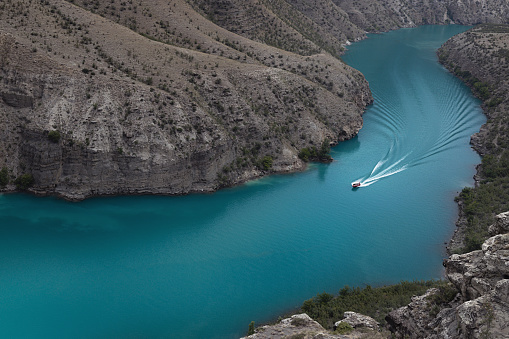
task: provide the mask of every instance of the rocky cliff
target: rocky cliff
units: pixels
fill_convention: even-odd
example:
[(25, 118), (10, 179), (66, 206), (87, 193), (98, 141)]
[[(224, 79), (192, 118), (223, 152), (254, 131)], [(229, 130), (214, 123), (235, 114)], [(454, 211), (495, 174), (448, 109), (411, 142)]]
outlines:
[(430, 290), (425, 296), (417, 297), (407, 306), (392, 312), (387, 318), (390, 328), (398, 338), (509, 338), (509, 235), (508, 231), (509, 217), (509, 212), (498, 215), (496, 223), (492, 226), (491, 231), (496, 233), (501, 231), (505, 233), (495, 235), (484, 242), (482, 249), (461, 255), (455, 254), (445, 261), (446, 276), (459, 292), (455, 298), (442, 306), (440, 310), (433, 310), (433, 300), (438, 291)]

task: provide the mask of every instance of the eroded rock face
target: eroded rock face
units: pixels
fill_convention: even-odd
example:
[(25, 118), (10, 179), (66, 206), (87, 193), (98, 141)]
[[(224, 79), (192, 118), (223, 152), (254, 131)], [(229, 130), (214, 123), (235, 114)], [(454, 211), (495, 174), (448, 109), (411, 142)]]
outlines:
[(452, 255), (449, 260), (445, 260), (446, 274), (449, 279), (460, 291), (463, 297), (467, 300), (471, 300), (477, 298), (490, 292), (497, 282), (501, 280), (509, 277), (509, 233), (501, 235), (497, 235), (486, 240), (483, 245), (481, 250), (475, 251), (461, 255)]
[[(432, 309), (429, 300), (432, 295), (438, 292), (432, 288), (423, 296), (413, 298), (411, 304), (392, 312), (387, 319), (391, 329), (397, 337), (422, 338), (509, 338), (509, 233), (495, 235), (485, 241), (481, 250), (459, 255), (452, 255), (449, 259), (444, 261), (447, 277), (459, 292), (457, 298), (439, 312), (435, 318), (431, 316)], [(504, 226), (509, 222), (509, 212), (497, 215), (497, 221), (492, 230), (505, 230)]]
[(495, 235), (500, 234), (509, 233), (509, 212), (505, 212), (498, 215), (497, 215), (495, 219), (495, 223), (489, 227), (489, 232), (491, 235)]
[(343, 336), (333, 335), (327, 331), (318, 323), (309, 317), (306, 313), (294, 315), (292, 317), (281, 320), (278, 324), (269, 326), (264, 326), (257, 328), (255, 334), (242, 338), (257, 339), (282, 338), (288, 338), (294, 336), (305, 339), (323, 339), (344, 338)]
[(424, 295), (412, 297), (410, 304), (393, 311), (386, 317), (388, 328), (394, 333), (397, 338), (425, 338), (432, 330), (429, 324), (433, 319), (431, 312), (432, 303), (428, 300), (433, 296), (440, 292), (437, 288), (431, 288)]
[(508, 278), (498, 281), (492, 289), (487, 293), (475, 299), (466, 301), (454, 309), (446, 310), (440, 313), (434, 322), (436, 325), (436, 333), (428, 337), (431, 338), (509, 338), (509, 306), (508, 302), (509, 282)]
[(371, 317), (367, 316), (354, 312), (349, 311), (344, 313), (344, 319), (339, 321), (334, 324), (334, 328), (336, 328), (343, 322), (349, 324), (353, 329), (362, 328), (368, 328), (377, 331), (378, 329), (379, 323)]

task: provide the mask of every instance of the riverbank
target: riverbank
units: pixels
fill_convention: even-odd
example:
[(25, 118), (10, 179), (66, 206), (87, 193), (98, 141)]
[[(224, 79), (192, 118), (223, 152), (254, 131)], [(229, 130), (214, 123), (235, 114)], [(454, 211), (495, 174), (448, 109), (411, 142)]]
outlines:
[[(444, 336), (455, 338), (477, 338), (481, 335), (489, 337), (505, 337), (509, 334), (502, 324), (508, 323), (506, 317), (509, 312), (504, 303), (496, 300), (504, 300), (507, 296), (505, 289), (509, 282), (504, 272), (509, 258), (498, 252), (509, 240), (507, 235), (509, 220), (508, 214), (495, 215), (507, 207), (507, 161), (509, 143), (506, 141), (508, 121), (507, 117), (509, 78), (506, 64), (509, 60), (509, 52), (506, 48), (509, 38), (509, 25), (482, 25), (449, 39), (437, 53), (442, 64), (466, 83), (483, 103), (483, 111), (489, 119), (480, 132), (472, 136), (471, 143), (474, 148), (483, 158), (482, 163), (476, 167), (475, 188), (464, 188), (457, 200), (459, 207), (458, 227), (447, 247), (448, 252), (467, 253), (461, 256), (454, 255), (444, 262), (448, 278), (452, 283), (443, 294), (431, 290), (423, 297), (415, 297), (410, 305), (393, 312), (387, 318), (395, 337), (424, 338), (440, 338)], [(342, 314), (336, 314), (332, 322), (342, 319)], [(309, 301), (302, 306), (302, 311), (308, 310)], [(329, 321), (323, 324), (325, 328), (332, 329)], [(465, 270), (472, 270), (472, 277)]]
[(448, 246), (448, 252), (453, 253), (463, 253), (480, 249), (482, 243), (489, 237), (488, 228), (493, 222), (496, 214), (509, 209), (509, 188), (507, 184), (509, 180), (509, 141), (507, 137), (509, 130), (509, 118), (506, 112), (509, 107), (509, 73), (506, 66), (509, 56), (509, 51), (506, 47), (509, 40), (509, 25), (492, 25), (484, 24), (451, 38), (438, 52), (440, 62), (451, 72), (467, 84), (471, 89), (473, 94), (481, 100), (483, 111), (488, 118), (487, 123), (482, 126), (480, 132), (473, 135), (471, 139), (472, 146), (482, 157), (482, 162), (477, 168), (474, 188), (466, 188), (462, 191), (457, 199), (460, 209), (459, 219), (457, 223), (458, 228)]

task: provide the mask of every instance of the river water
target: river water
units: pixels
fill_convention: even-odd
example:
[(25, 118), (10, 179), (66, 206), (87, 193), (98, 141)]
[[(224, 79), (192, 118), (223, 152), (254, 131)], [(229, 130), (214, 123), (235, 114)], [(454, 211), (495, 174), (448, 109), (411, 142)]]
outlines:
[[(484, 119), (478, 103), (467, 88), (438, 64), (434, 51), (451, 36), (468, 28), (463, 26), (425, 26), (376, 35), (350, 46), (344, 61), (366, 74), (376, 101), (364, 115), (365, 125), (357, 137), (334, 148), (332, 154), (336, 161), (327, 165), (313, 165), (304, 173), (273, 176), (212, 194), (177, 197), (152, 196), (95, 198), (78, 203), (21, 194), (0, 195), (0, 338), (234, 338), (245, 334), (250, 321), (267, 321), (321, 292), (337, 293), (343, 285), (357, 286), (393, 283), (403, 280), (439, 278), (443, 275), (441, 261), (445, 255), (444, 244), (452, 234), (457, 213), (454, 197), (462, 187), (473, 184), (474, 165), (481, 160), (469, 147), (469, 136), (478, 130)], [(363, 187), (353, 190), (350, 182), (363, 181)]]

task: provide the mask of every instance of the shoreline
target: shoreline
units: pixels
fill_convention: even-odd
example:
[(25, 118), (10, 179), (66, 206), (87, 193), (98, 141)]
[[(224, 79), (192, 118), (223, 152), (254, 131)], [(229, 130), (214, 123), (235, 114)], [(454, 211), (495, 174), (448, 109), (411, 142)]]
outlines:
[[(440, 246), (446, 255), (446, 260), (456, 251), (465, 245), (463, 241), (466, 224), (466, 218), (461, 201), (455, 199), (456, 204), (458, 207), (458, 212), (453, 233), (449, 239), (444, 239), (441, 246)], [(442, 44), (436, 51), (437, 58), (436, 62), (444, 67), (448, 73), (455, 75), (459, 80), (470, 88), (472, 95), (481, 101), (481, 110), (483, 115), (490, 118), (485, 109), (485, 102), (472, 90), (472, 86), (456, 75), (451, 70), (441, 63), (438, 54)], [(288, 318), (292, 316), (303, 312), (300, 305), (292, 314), (286, 312), (282, 315), (278, 315), (278, 317), (266, 322), (262, 322), (256, 326), (257, 328), (268, 325), (272, 325), (277, 323), (277, 319)], [(477, 132), (471, 135), (470, 142), (471, 147), (482, 159), (482, 155), (479, 151), (480, 147), (480, 143), (474, 136), (480, 132)], [(480, 182), (480, 168), (481, 162), (475, 165), (475, 173), (473, 177), (474, 183), (474, 187), (478, 186)], [(440, 280), (448, 281), (445, 270), (442, 270)], [(383, 284), (379, 286), (372, 286), (375, 288), (393, 286), (398, 284)], [(465, 26), (471, 26), (466, 32), (467, 32), (478, 25), (462, 25)], [(398, 29), (407, 28), (415, 28), (423, 25), (408, 27), (402, 27)], [(371, 34), (379, 34), (387, 32), (385, 30), (380, 32), (374, 32)], [(370, 37), (366, 36), (358, 41), (367, 39)], [(485, 123), (478, 129), (480, 129), (487, 123)], [(453, 23), (447, 25), (458, 25)], [(310, 296), (310, 298), (314, 298), (316, 296)], [(454, 194), (457, 196), (460, 192)]]
[[(87, 200), (97, 198), (119, 197), (142, 196), (178, 197), (196, 194), (213, 194), (222, 190), (240, 187), (254, 181), (269, 177), (275, 175), (289, 175), (301, 173), (308, 171), (312, 166), (312, 164), (319, 164), (317, 163), (329, 164), (337, 160), (333, 159), (331, 161), (323, 162), (316, 161), (310, 162), (304, 162), (304, 166), (298, 169), (290, 170), (286, 170), (255, 175), (235, 182), (231, 184), (215, 188), (205, 189), (192, 189), (187, 192), (177, 193), (151, 192), (141, 192), (144, 190), (140, 190), (137, 192), (126, 192), (83, 195), (75, 195), (71, 194), (67, 195), (59, 192), (54, 192), (47, 190), (33, 188), (29, 188), (26, 190), (17, 190), (14, 184), (9, 184), (4, 188), (0, 188), (0, 194), (27, 194), (36, 197), (52, 197), (66, 201), (78, 203)], [(350, 140), (349, 138), (344, 141)]]

